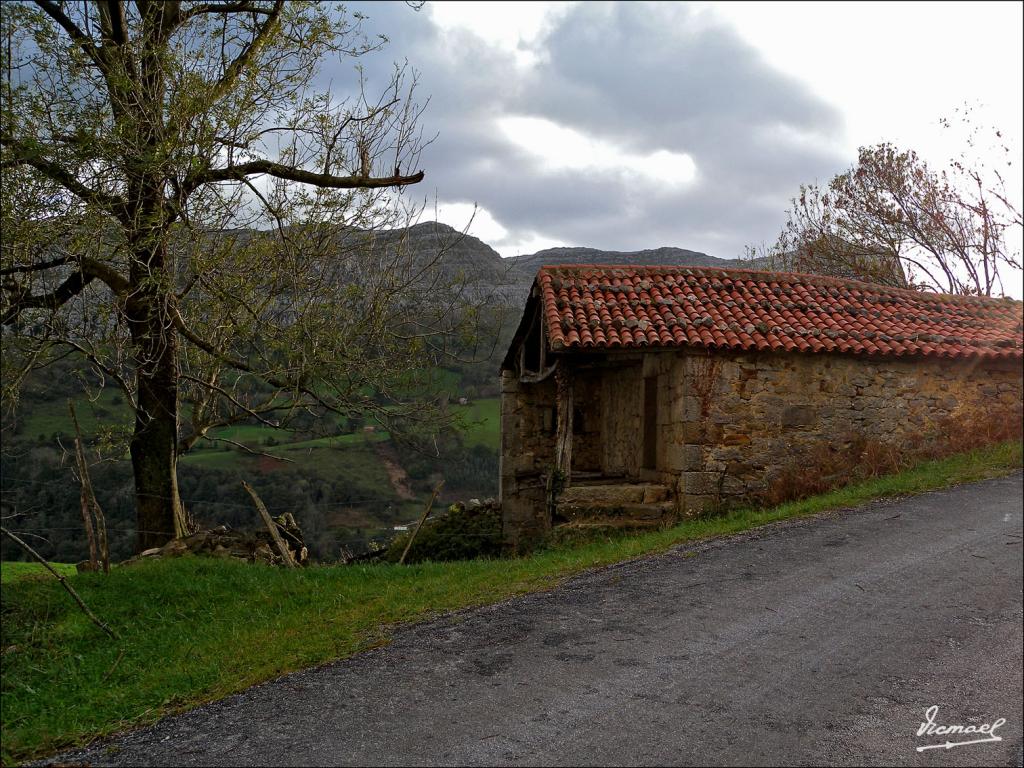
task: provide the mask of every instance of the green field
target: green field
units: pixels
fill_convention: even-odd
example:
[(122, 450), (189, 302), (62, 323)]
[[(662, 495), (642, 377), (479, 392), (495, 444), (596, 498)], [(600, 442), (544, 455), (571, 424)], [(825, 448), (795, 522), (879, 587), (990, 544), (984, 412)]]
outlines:
[[(95, 400), (82, 395), (74, 399), (75, 409), (83, 434), (88, 435), (96, 434), (101, 428), (129, 428), (132, 422), (132, 414), (122, 392), (114, 388), (108, 388), (101, 391)], [(19, 430), (20, 434), (31, 439), (35, 439), (41, 436), (48, 440), (54, 435), (73, 435), (74, 432), (66, 399), (54, 399), (33, 403), (31, 409), (27, 409)]]
[(454, 406), (454, 411), (459, 417), (462, 423), (466, 428), (464, 439), (467, 445), (482, 445), (498, 450), (500, 442), (500, 398), (480, 399), (465, 406)]
[[(499, 399), (480, 399), (463, 407), (451, 402), (449, 411), (461, 425), (462, 447), (449, 438), (439, 442), (448, 459), (441, 459), (404, 447), (385, 445), (392, 435), (378, 427), (369, 433), (359, 426), (353, 433), (321, 436), (339, 426), (332, 418), (319, 419), (303, 433), (256, 424), (244, 424), (212, 430), (210, 435), (232, 441), (200, 441), (179, 459), (184, 496), (204, 522), (240, 525), (241, 509), (248, 497), (235, 498), (242, 478), (254, 483), (269, 505), (298, 514), (302, 528), (310, 530), (310, 548), (314, 557), (335, 560), (341, 547), (359, 549), (393, 535), (393, 525), (415, 519), (441, 474), (447, 478), (442, 504), (474, 497), (484, 498), (495, 494), (494, 456), (481, 455), (480, 448), (496, 450), (499, 437)], [(18, 503), (31, 504), (35, 483), (41, 490), (75, 482), (61, 462), (54, 435), (62, 435), (66, 447), (71, 430), (66, 401), (55, 399), (26, 403), (25, 418), (19, 439), (31, 442), (31, 449), (46, 446), (45, 463), (37, 467), (23, 461), (11, 473), (5, 467), (5, 490), (8, 482), (23, 493)], [(77, 499), (66, 493), (61, 505), (52, 505), (37, 527), (55, 526), (51, 554), (61, 560), (77, 560), (83, 556), (74, 540), (80, 533), (68, 527), (67, 518), (78, 521)], [(96, 403), (80, 402), (76, 408), (86, 436), (118, 423), (128, 427), (128, 409), (110, 389)], [(115, 467), (120, 474), (104, 488), (125, 488), (130, 465), (126, 462)], [(131, 551), (123, 540), (117, 557), (127, 558)], [(112, 525), (129, 528), (133, 520), (117, 518)], [(230, 506), (217, 507), (219, 500)], [(478, 464), (462, 461), (468, 457)]]
[[(217, 428), (210, 430), (209, 434), (210, 438), (220, 438), (254, 446), (264, 444), (268, 438), (281, 443), (294, 439), (294, 433), (290, 431), (260, 424), (256, 425), (243, 424)], [(225, 444), (201, 439), (194, 448), (215, 450)]]
[(122, 634), (122, 643), (111, 642), (81, 614), (54, 580), (27, 578), (6, 581), (2, 592), (3, 630), (2, 697), (3, 765), (39, 756), (224, 696), (286, 672), (341, 658), (387, 641), (394, 626), (470, 606), (494, 603), (525, 592), (548, 589), (578, 571), (659, 551), (681, 543), (735, 532), (778, 520), (854, 505), (879, 497), (915, 493), (1010, 472), (1021, 468), (1022, 445), (1017, 441), (919, 465), (904, 472), (867, 481), (834, 492), (769, 509), (739, 510), (723, 516), (688, 521), (671, 528), (632, 536), (622, 535), (575, 546), (565, 544), (522, 558), (413, 565), (324, 566), (287, 570), (216, 559), (186, 557), (115, 568), (110, 575), (79, 573), (70, 579), (93, 610)]
[[(53, 579), (52, 575), (42, 564), (35, 562), (3, 561), (0, 565), (0, 583), (5, 584), (24, 579)], [(52, 567), (64, 576), (70, 576), (76, 574), (76, 566), (72, 564), (58, 563), (50, 563)]]
[[(373, 443), (389, 440), (387, 431), (359, 432), (309, 439), (298, 439), (295, 433), (259, 425), (241, 425), (211, 431), (212, 436), (223, 437), (245, 445), (258, 452), (288, 460), (321, 473), (342, 474), (365, 488), (381, 482), (377, 487), (380, 492), (390, 493), (386, 472), (378, 457), (370, 447)], [(475, 401), (466, 406), (452, 405), (452, 412), (456, 415), (466, 445), (487, 447), (497, 450), (500, 438), (500, 399), (492, 398)], [(260, 463), (260, 458), (228, 443), (203, 442), (182, 457), (182, 464), (215, 469), (233, 469), (250, 472), (258, 466), (267, 467), (266, 463)], [(267, 445), (267, 437), (273, 438), (278, 444)]]
[(371, 442), (386, 439), (386, 436), (375, 436), (366, 441), (361, 434), (358, 440), (334, 442), (338, 438), (328, 438), (263, 448), (269, 455), (292, 460), (294, 464), (254, 455), (234, 447), (226, 451), (203, 451), (186, 455), (181, 460), (182, 465), (222, 470), (233, 470), (243, 474), (272, 471), (295, 465), (341, 482), (351, 489), (356, 497), (387, 497), (393, 494), (387, 472), (379, 457), (373, 449)]

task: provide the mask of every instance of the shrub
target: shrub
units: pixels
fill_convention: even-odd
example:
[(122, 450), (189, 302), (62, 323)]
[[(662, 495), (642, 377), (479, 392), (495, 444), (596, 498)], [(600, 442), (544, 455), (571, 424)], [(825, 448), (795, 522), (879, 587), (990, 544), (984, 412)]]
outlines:
[[(500, 556), (502, 552), (502, 533), (500, 508), (498, 504), (491, 502), (475, 508), (468, 508), (460, 503), (454, 504), (443, 514), (426, 522), (420, 530), (407, 557), (406, 562), (459, 560)], [(405, 548), (412, 530), (393, 539), (384, 558), (391, 562), (397, 562)]]
[(784, 502), (825, 492), (853, 482), (903, 470), (917, 461), (942, 458), (954, 454), (967, 452), (991, 444), (1021, 438), (1024, 431), (1021, 407), (1017, 406), (1016, 410), (965, 410), (936, 422), (921, 433), (900, 443), (869, 438), (861, 434), (845, 435), (830, 445), (819, 445), (778, 474), (762, 497), (762, 501), (773, 506)]

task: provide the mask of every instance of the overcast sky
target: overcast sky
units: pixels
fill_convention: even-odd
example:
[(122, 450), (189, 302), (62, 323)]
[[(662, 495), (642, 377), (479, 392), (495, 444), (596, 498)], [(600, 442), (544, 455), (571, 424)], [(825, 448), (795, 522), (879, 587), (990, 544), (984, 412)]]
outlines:
[(959, 144), (937, 122), (967, 103), (980, 124), (997, 125), (1019, 150), (1022, 133), (1024, 52), (1021, 3), (796, 4), (744, 3), (429, 3), (418, 13), (401, 3), (351, 5), (369, 17), (365, 29), (391, 38), (386, 51), (367, 64), (371, 76), (395, 59), (405, 59), (421, 73), (420, 92), (432, 98), (422, 124), (439, 137), (422, 157), (427, 179), (417, 193), (437, 199), (442, 221), (464, 228), (475, 203), (479, 210), (470, 231), (507, 256), (555, 245), (580, 245), (623, 250), (675, 245), (729, 258), (742, 254), (744, 245), (775, 241), (788, 203), (801, 182), (825, 181), (854, 162), (857, 147), (887, 140), (915, 150), (936, 166), (946, 161)]

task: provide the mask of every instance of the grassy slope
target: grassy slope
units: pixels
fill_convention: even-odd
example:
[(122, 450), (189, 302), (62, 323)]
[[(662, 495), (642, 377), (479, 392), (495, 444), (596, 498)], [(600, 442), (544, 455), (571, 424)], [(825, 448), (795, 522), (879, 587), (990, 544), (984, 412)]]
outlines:
[(460, 417), (466, 428), (464, 437), (466, 445), (483, 445), (498, 448), (500, 437), (500, 398), (495, 398), (476, 400), (466, 406), (455, 406), (455, 411)]
[[(356, 433), (298, 441), (295, 433), (260, 425), (237, 425), (210, 430), (211, 436), (242, 443), (258, 451), (285, 457), (321, 472), (344, 473), (347, 466), (354, 464), (380, 482), (375, 483), (377, 495), (388, 496), (391, 492), (386, 473), (377, 458), (365, 451), (366, 443), (389, 439), (386, 432)], [(130, 422), (128, 407), (116, 391), (107, 388), (94, 402), (83, 396), (74, 401), (83, 433), (90, 436), (102, 428), (118, 427), (127, 429)], [(497, 449), (500, 431), (499, 398), (477, 400), (467, 406), (453, 406), (467, 428), (464, 437), (468, 445), (485, 445)], [(21, 434), (33, 440), (42, 434), (48, 442), (53, 434), (70, 434), (72, 429), (65, 399), (55, 399), (37, 403), (27, 412)], [(225, 443), (199, 441), (195, 448), (182, 458), (183, 463), (212, 468), (254, 471), (254, 457)], [(457, 375), (442, 370), (444, 384), (451, 387), (457, 386)], [(278, 445), (269, 446), (264, 442), (271, 437)]]
[[(123, 402), (124, 395), (112, 387), (101, 391), (95, 402), (84, 395), (74, 398), (76, 413), (83, 433), (87, 435), (96, 433), (98, 429), (130, 425), (129, 406)], [(21, 433), (29, 438), (34, 439), (43, 434), (48, 441), (53, 434), (71, 435), (74, 431), (72, 425), (66, 399), (57, 398), (43, 402), (34, 403), (31, 409), (25, 415)]]
[(666, 530), (544, 551), (523, 559), (398, 566), (393, 565), (314, 567), (296, 572), (217, 560), (186, 558), (117, 569), (109, 576), (79, 573), (72, 582), (92, 608), (122, 633), (124, 656), (111, 673), (121, 649), (101, 635), (72, 605), (56, 583), (34, 579), (17, 580), (3, 590), (3, 762), (41, 755), (115, 730), (148, 722), (166, 713), (221, 697), (278, 674), (346, 656), (385, 641), (391, 625), (427, 618), (439, 612), (494, 602), (525, 592), (548, 588), (577, 571), (661, 550), (681, 542), (738, 531), (780, 519), (844, 507), (882, 496), (907, 494), (997, 475), (1021, 467), (1022, 444), (1011, 443), (922, 465), (900, 474), (876, 479), (824, 495), (766, 510), (741, 510), (724, 517), (691, 521)]
[[(0, 565), (0, 583), (5, 585), (23, 579), (53, 579), (52, 575), (41, 564), (34, 562), (3, 561)], [(50, 563), (62, 575), (69, 576), (76, 573), (76, 568), (74, 564)]]

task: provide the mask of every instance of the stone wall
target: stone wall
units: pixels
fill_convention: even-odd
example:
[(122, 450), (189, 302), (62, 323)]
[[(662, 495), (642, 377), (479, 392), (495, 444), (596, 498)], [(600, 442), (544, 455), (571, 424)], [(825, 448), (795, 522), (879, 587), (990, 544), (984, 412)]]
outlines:
[(524, 548), (544, 535), (551, 525), (545, 514), (546, 479), (544, 472), (554, 464), (556, 387), (554, 376), (535, 384), (522, 384), (512, 371), (503, 371), (501, 375), (501, 423), (500, 496), (506, 544), (514, 549)]
[[(873, 441), (894, 450), (909, 451), (940, 437), (941, 428), (957, 418), (968, 425), (983, 417), (1021, 419), (1022, 365), (926, 359), (872, 359), (834, 354), (697, 352), (663, 350), (642, 355), (568, 356), (577, 365), (573, 395), (582, 431), (574, 436), (574, 468), (665, 484), (674, 489), (677, 512), (691, 514), (763, 500), (787, 473), (809, 466), (825, 451), (841, 451), (855, 440)], [(554, 463), (556, 387), (553, 376), (537, 384), (521, 384), (510, 371), (502, 376), (502, 504), (507, 543), (517, 548), (547, 533), (546, 474)], [(655, 468), (642, 468), (645, 379), (657, 379), (657, 448)]]
[(826, 450), (840, 451), (852, 440), (867, 440), (900, 451), (914, 451), (931, 441), (942, 440), (942, 427), (992, 417), (1020, 420), (1023, 374), (1020, 363), (1005, 364), (926, 359), (868, 359), (849, 356), (790, 353), (732, 354), (711, 355), (679, 354), (673, 361), (673, 421), (670, 445), (664, 471), (677, 475), (683, 510), (692, 515), (713, 507), (752, 502), (765, 497), (783, 474), (804, 467), (813, 472), (812, 462)]

